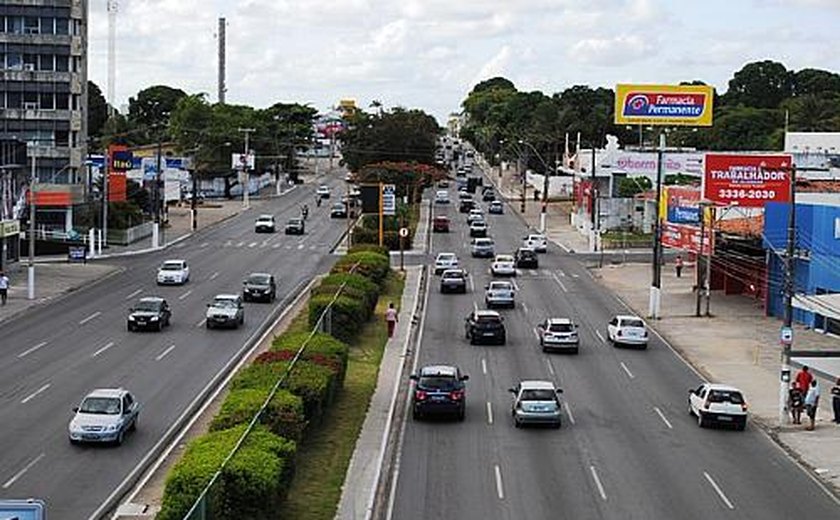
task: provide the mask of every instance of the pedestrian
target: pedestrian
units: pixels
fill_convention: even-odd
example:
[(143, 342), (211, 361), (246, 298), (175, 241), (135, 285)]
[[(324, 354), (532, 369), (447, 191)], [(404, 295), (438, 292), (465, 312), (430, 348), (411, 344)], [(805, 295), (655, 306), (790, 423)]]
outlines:
[(804, 404), (804, 395), (802, 391), (795, 382), (793, 382), (789, 391), (789, 407), (792, 417), (792, 424), (801, 424), (801, 416)]
[(392, 301), (385, 313), (385, 316), (387, 324), (388, 338), (392, 338), (395, 330), (396, 325), (398, 321), (398, 313), (394, 306)]
[(806, 412), (809, 418), (810, 422), (809, 426), (805, 429), (812, 432), (815, 428), (815, 419), (819, 402), (820, 392), (818, 383), (816, 379), (812, 378), (808, 391), (805, 398), (805, 402)]
[(9, 285), (9, 279), (3, 271), (0, 271), (0, 305), (6, 306)]
[(810, 386), (814, 376), (810, 372), (808, 366), (803, 366), (797, 374), (795, 378), (795, 382), (797, 386), (803, 393), (807, 392)]
[(676, 277), (680, 279), (681, 275), (683, 267), (683, 260), (681, 256), (682, 255), (677, 255), (675, 262), (675, 265)]
[(832, 400), (832, 404), (834, 416), (833, 422), (840, 425), (840, 378), (837, 378), (835, 385), (831, 388)]

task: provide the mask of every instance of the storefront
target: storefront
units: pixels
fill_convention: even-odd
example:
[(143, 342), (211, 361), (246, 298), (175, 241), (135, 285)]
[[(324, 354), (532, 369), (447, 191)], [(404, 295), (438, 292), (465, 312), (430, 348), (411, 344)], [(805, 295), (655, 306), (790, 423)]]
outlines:
[(20, 258), (20, 243), (19, 239), (20, 231), (20, 222), (17, 220), (4, 220), (0, 222), (0, 270), (7, 270), (10, 264), (19, 262)]

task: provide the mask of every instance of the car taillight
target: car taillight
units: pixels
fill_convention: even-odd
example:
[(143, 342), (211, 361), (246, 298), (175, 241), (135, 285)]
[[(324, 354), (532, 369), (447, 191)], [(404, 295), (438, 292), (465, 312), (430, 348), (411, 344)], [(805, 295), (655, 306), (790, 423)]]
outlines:
[(464, 391), (462, 390), (457, 390), (459, 391), (454, 391), (450, 392), (450, 399), (454, 401), (457, 401), (463, 399), (464, 395)]
[(745, 412), (748, 410), (748, 406), (745, 402), (741, 404), (742, 411)]
[(424, 391), (420, 390), (416, 390), (415, 393), (415, 400), (422, 401), (426, 399), (427, 395), (428, 394)]

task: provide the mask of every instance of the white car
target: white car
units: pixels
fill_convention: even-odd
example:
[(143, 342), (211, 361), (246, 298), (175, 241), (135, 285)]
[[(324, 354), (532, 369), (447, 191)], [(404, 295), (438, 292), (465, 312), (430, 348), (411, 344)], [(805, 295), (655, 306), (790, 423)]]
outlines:
[(95, 390), (88, 394), (77, 407), (73, 408), (74, 415), (69, 424), (68, 429), (70, 443), (75, 444), (83, 442), (110, 442), (118, 445), (122, 444), (126, 432), (135, 430), (139, 414), (140, 406), (131, 393), (121, 388), (105, 388)]
[(435, 198), (435, 204), (449, 204), (450, 202), (449, 195), (448, 191), (444, 190), (436, 191)]
[(565, 318), (548, 318), (537, 326), (537, 332), (540, 338), (540, 344), (544, 352), (555, 350), (568, 350), (575, 354), (579, 353), (579, 338), (577, 326), (571, 319)]
[(326, 198), (330, 198), (330, 188), (326, 185), (322, 184), (317, 188), (316, 193), (317, 196), (323, 199)]
[(530, 234), (523, 239), (523, 245), (534, 250), (539, 253), (543, 253), (547, 252), (547, 241), (545, 236), (541, 234)]
[(516, 276), (515, 260), (513, 255), (501, 254), (496, 256), (491, 265), (490, 271), (493, 276)]
[(508, 281), (492, 281), (486, 286), (485, 299), (485, 303), (488, 309), (495, 307), (502, 306), (513, 308), (515, 307), (515, 301), (514, 296), (515, 292), (512, 283)]
[(647, 348), (649, 337), (645, 323), (640, 317), (631, 315), (617, 315), (607, 324), (607, 331), (608, 339), (615, 346), (623, 345)]
[(688, 405), (689, 414), (697, 417), (698, 424), (701, 428), (713, 423), (733, 425), (737, 430), (744, 430), (747, 422), (747, 411), (748, 407), (742, 392), (738, 389), (727, 385), (706, 383), (700, 385), (697, 389), (689, 390)]
[(448, 269), (455, 269), (460, 267), (458, 259), (454, 253), (448, 252), (443, 252), (438, 254), (435, 261), (434, 272), (437, 275)]
[(508, 391), (513, 395), (511, 413), (514, 421), (514, 425), (518, 428), (526, 424), (543, 424), (552, 426), (560, 429), (562, 414), (559, 395), (563, 393), (562, 389), (556, 388), (553, 382), (531, 380), (533, 381), (522, 381)]
[(228, 327), (237, 328), (244, 323), (244, 308), (241, 295), (236, 294), (218, 294), (207, 307), (206, 316), (206, 328), (210, 329), (218, 327)]
[(157, 271), (157, 285), (164, 285), (171, 284), (178, 285), (184, 284), (189, 281), (190, 273), (190, 269), (186, 261), (182, 259), (165, 260)]
[(474, 220), (469, 227), (469, 237), (487, 237), (488, 227), (484, 220)]
[(276, 222), (274, 216), (269, 214), (263, 214), (258, 217), (255, 222), (255, 232), (258, 233), (264, 232), (273, 233), (276, 231)]

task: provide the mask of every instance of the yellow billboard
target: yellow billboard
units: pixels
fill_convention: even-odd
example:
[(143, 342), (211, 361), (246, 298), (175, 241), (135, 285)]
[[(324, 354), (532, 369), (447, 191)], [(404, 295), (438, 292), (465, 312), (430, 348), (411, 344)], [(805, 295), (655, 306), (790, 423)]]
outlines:
[(712, 126), (714, 88), (706, 85), (642, 85), (620, 84), (616, 87), (614, 124), (627, 125), (696, 126)]

